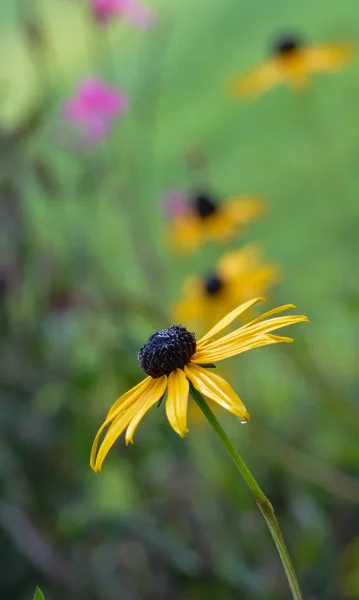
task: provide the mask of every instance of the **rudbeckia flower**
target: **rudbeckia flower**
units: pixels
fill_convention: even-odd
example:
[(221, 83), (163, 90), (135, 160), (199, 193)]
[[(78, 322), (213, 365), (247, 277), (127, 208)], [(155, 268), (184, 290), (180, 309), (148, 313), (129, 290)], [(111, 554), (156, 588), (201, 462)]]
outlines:
[(349, 63), (352, 53), (352, 48), (347, 44), (326, 44), (306, 45), (295, 37), (285, 36), (275, 41), (273, 57), (253, 69), (243, 76), (237, 76), (233, 81), (233, 90), (239, 95), (258, 95), (280, 84), (284, 83), (295, 90), (303, 89), (308, 86), (312, 73), (330, 73), (340, 70)]
[(277, 281), (279, 274), (279, 269), (274, 265), (263, 263), (261, 249), (257, 244), (249, 244), (241, 249), (224, 254), (210, 271), (203, 275), (187, 276), (183, 282), (183, 299), (174, 305), (174, 316), (178, 321), (187, 325), (208, 326), (209, 324), (217, 321), (224, 312), (228, 312), (240, 304), (254, 297), (266, 294), (268, 288)]
[(193, 252), (210, 240), (218, 243), (224, 243), (235, 237), (244, 226), (258, 218), (263, 213), (264, 207), (262, 202), (257, 196), (236, 196), (220, 202), (211, 194), (205, 192), (201, 192), (190, 195), (183, 194), (182, 202), (180, 202), (178, 190), (175, 204), (174, 199), (174, 194), (170, 193), (165, 200), (167, 213), (170, 218), (168, 228), (168, 240), (175, 250), (185, 252)]
[(128, 105), (128, 101), (127, 97), (121, 90), (98, 79), (90, 78), (81, 83), (73, 96), (65, 105), (64, 112), (67, 119), (71, 122), (78, 125), (84, 133), (87, 140), (94, 142), (99, 141), (107, 136), (115, 119), (119, 118), (125, 111)]
[(122, 18), (136, 27), (143, 29), (150, 27), (154, 22), (155, 18), (155, 14), (153, 10), (140, 2), (139, 0), (90, 0), (95, 18), (102, 23), (106, 23), (112, 19), (118, 17)]
[[(308, 321), (307, 317), (300, 315), (283, 316), (267, 319), (294, 306), (289, 304), (275, 308), (219, 339), (215, 339), (218, 334), (226, 328), (236, 319), (260, 300), (260, 297), (242, 304), (223, 318), (197, 342), (194, 334), (181, 325), (174, 325), (169, 328), (154, 332), (138, 353), (140, 367), (148, 376), (136, 386), (115, 401), (95, 438), (91, 453), (90, 464), (94, 471), (99, 472), (109, 451), (122, 432), (126, 429), (126, 444), (133, 443), (133, 436), (141, 420), (152, 406), (161, 401), (167, 391), (166, 412), (168, 420), (174, 431), (183, 438), (187, 432), (187, 409), (190, 384), (204, 396), (218, 404), (245, 422), (249, 421), (249, 415), (243, 403), (226, 380), (209, 370), (214, 367), (214, 363), (237, 355), (252, 349), (281, 342), (293, 342), (292, 338), (273, 335), (273, 331), (298, 322)], [(99, 442), (102, 432), (107, 427), (107, 431), (100, 446)]]

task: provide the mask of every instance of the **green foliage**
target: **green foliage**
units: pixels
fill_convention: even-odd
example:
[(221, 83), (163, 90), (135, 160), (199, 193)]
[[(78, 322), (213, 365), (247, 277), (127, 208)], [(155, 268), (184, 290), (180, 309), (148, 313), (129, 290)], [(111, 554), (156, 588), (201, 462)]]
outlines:
[(33, 600), (45, 600), (45, 598), (40, 588), (38, 587), (37, 587), (34, 595)]

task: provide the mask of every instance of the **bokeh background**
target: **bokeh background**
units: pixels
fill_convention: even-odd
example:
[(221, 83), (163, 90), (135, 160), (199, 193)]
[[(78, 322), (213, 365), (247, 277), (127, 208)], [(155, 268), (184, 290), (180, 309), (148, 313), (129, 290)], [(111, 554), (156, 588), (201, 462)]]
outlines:
[[(170, 188), (188, 189), (192, 182), (187, 157), (194, 149), (206, 157), (206, 180), (223, 198), (240, 193), (255, 193), (265, 197), (267, 213), (234, 241), (236, 248), (252, 240), (262, 243), (267, 259), (281, 266), (281, 280), (269, 293), (269, 304), (294, 302), (312, 323), (295, 327), (293, 346), (265, 348), (236, 358), (227, 368), (227, 375), (252, 415), (246, 427), (224, 412), (217, 414), (273, 503), (307, 600), (353, 600), (359, 597), (359, 390), (358, 371), (359, 341), (358, 235), (359, 227), (359, 64), (355, 56), (350, 66), (337, 74), (313, 77), (309, 90), (298, 95), (283, 85), (255, 100), (234, 98), (228, 91), (228, 79), (264, 60), (278, 35), (293, 32), (309, 42), (359, 42), (359, 8), (357, 0), (302, 0), (256, 0), (191, 0), (151, 3), (157, 12), (156, 26), (144, 32), (118, 20), (104, 26), (94, 21), (86, 0), (6, 0), (0, 6), (1, 54), (0, 78), (1, 328), (0, 580), (3, 600), (27, 600), (39, 584), (48, 600), (262, 599), (276, 600), (290, 595), (273, 542), (252, 498), (209, 427), (194, 413), (190, 415), (190, 434), (182, 441), (168, 426), (163, 408), (151, 410), (138, 430), (134, 446), (127, 448), (121, 438), (98, 476), (89, 468), (89, 453), (95, 433), (113, 400), (142, 377), (135, 356), (151, 332), (170, 323), (172, 303), (181, 296), (181, 279), (187, 274), (209, 268), (223, 250), (211, 244), (191, 256), (176, 256), (167, 245), (163, 197)], [(75, 128), (65, 121), (63, 107), (79, 83), (91, 73), (126, 91), (130, 107), (102, 143), (84, 145)]]

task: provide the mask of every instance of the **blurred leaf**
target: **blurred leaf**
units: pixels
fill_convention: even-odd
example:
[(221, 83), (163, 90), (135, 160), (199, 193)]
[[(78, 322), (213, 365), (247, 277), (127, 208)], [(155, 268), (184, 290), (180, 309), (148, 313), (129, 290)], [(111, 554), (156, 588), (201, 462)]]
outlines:
[(38, 587), (37, 587), (34, 595), (33, 600), (45, 600), (45, 598), (40, 588)]

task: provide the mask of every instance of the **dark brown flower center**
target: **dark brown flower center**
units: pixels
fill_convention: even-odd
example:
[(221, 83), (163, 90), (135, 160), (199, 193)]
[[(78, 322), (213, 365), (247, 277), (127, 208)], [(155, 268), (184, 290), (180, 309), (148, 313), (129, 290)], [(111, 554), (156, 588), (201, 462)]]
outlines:
[(301, 40), (293, 36), (293, 37), (288, 36), (284, 36), (277, 39), (274, 44), (274, 54), (281, 56), (287, 56), (292, 54), (302, 47), (302, 43)]
[(205, 193), (198, 193), (193, 199), (192, 204), (193, 202), (193, 208), (200, 218), (205, 219), (211, 215), (216, 212), (217, 208), (216, 202), (209, 195)]
[(183, 369), (184, 366), (189, 363), (192, 356), (196, 350), (196, 339), (194, 334), (190, 332), (184, 327), (180, 325), (174, 325), (169, 328), (157, 331), (150, 336), (146, 344), (140, 350), (138, 356), (141, 369), (153, 378), (157, 378), (168, 374), (177, 369)]
[(216, 296), (222, 290), (224, 281), (215, 273), (211, 273), (204, 281), (204, 285), (205, 291), (208, 295), (212, 296)]

